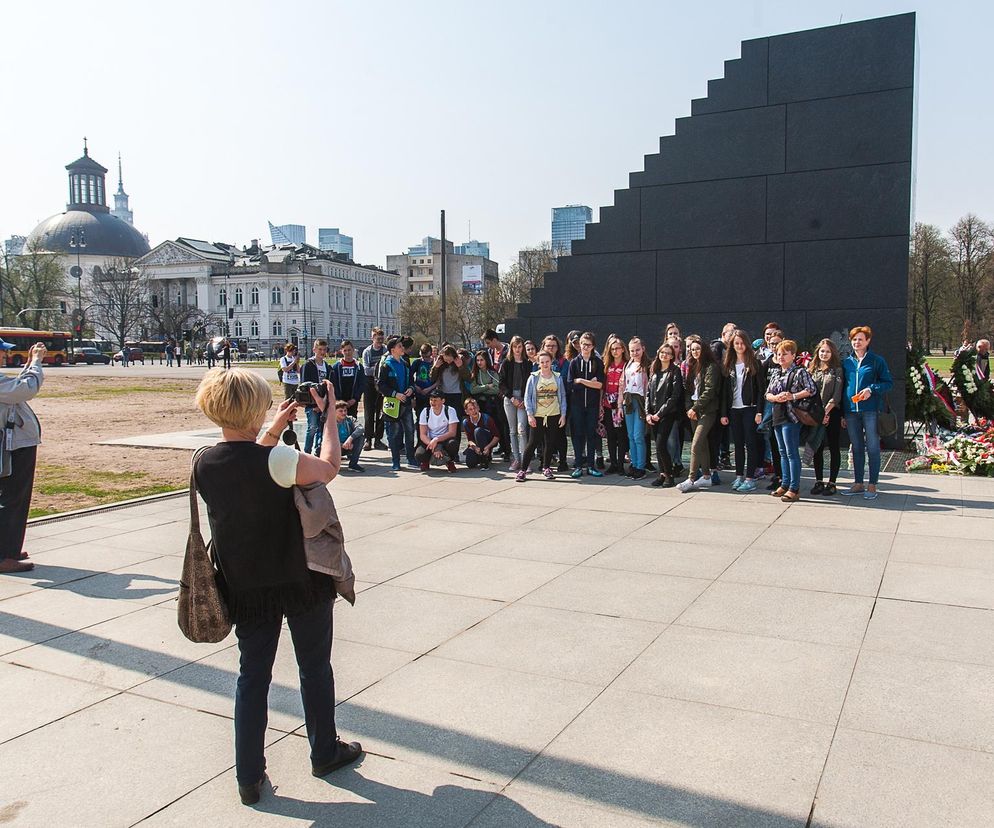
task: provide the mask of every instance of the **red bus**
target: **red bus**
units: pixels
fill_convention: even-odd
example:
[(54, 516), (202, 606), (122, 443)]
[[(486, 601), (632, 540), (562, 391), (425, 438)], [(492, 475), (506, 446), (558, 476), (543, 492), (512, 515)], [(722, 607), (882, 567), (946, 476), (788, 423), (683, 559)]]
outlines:
[(0, 338), (15, 347), (7, 352), (8, 365), (19, 367), (27, 363), (30, 349), (37, 342), (42, 342), (48, 347), (48, 352), (43, 362), (49, 365), (61, 366), (68, 363), (68, 347), (72, 339), (72, 334), (67, 331), (37, 331), (27, 328), (0, 328)]

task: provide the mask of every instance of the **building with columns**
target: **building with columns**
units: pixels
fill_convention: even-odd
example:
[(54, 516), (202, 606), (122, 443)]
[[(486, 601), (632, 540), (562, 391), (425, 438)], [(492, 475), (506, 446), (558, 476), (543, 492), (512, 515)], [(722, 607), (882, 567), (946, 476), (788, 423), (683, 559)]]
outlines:
[(306, 347), (316, 338), (325, 338), (334, 343), (348, 337), (358, 344), (368, 341), (371, 328), (378, 325), (388, 331), (397, 331), (397, 314), (402, 293), (402, 278), (396, 273), (354, 263), (346, 257), (306, 245), (279, 245), (264, 250), (255, 242), (244, 250), (228, 245), (181, 237), (158, 245), (135, 264), (148, 280), (152, 305), (157, 308), (166, 303), (194, 308), (201, 312), (208, 336), (224, 334), (266, 352), (291, 340)]

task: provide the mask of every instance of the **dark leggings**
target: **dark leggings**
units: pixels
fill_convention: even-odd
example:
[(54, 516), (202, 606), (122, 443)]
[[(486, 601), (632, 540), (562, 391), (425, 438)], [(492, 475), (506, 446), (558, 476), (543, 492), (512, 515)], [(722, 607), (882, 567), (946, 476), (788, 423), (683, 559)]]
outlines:
[(735, 447), (735, 463), (736, 475), (740, 477), (752, 478), (758, 465), (757, 458), (758, 441), (755, 420), (756, 410), (754, 406), (740, 408), (732, 408), (729, 413), (729, 427)]
[(813, 463), (816, 480), (823, 481), (823, 451), (827, 444), (830, 455), (830, 483), (836, 483), (839, 472), (841, 461), (840, 445), (841, 433), (841, 409), (833, 408), (829, 415), (829, 421), (826, 427), (825, 438), (814, 453)]
[(623, 467), (624, 457), (627, 450), (627, 433), (623, 418), (619, 426), (615, 426), (613, 420), (613, 409), (607, 408), (602, 408), (602, 423), (606, 431), (609, 460), (611, 464), (618, 468)]
[(525, 451), (520, 469), (527, 470), (533, 458), (538, 447), (542, 445), (542, 468), (549, 468), (552, 464), (552, 456), (560, 440), (560, 435), (565, 435), (565, 430), (559, 426), (559, 415), (545, 418), (536, 417), (536, 426), (531, 428), (528, 444)]
[(667, 477), (673, 477), (673, 461), (668, 449), (668, 443), (671, 431), (676, 423), (676, 416), (670, 416), (662, 418), (653, 428), (655, 433), (656, 449), (657, 459), (661, 465), (662, 471)]

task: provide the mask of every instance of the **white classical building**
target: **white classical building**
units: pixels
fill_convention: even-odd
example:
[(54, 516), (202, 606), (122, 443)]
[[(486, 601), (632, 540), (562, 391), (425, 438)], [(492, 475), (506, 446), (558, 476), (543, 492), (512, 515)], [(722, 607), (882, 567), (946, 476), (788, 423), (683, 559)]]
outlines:
[(346, 257), (305, 245), (283, 245), (264, 250), (255, 243), (246, 249), (182, 237), (158, 245), (135, 264), (149, 280), (153, 306), (163, 303), (194, 307), (207, 315), (208, 333), (226, 334), (264, 352), (290, 341), (307, 346), (314, 338), (325, 338), (334, 343), (348, 337), (358, 343), (368, 341), (371, 327), (378, 326), (389, 332), (398, 330), (397, 315), (402, 294), (402, 278), (396, 273), (352, 262)]

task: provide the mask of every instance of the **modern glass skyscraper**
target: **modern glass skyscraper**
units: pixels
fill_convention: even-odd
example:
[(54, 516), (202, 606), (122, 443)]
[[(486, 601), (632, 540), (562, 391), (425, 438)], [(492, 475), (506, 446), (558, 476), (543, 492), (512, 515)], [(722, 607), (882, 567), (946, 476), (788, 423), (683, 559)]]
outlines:
[(353, 258), (353, 238), (340, 233), (339, 228), (319, 228), (318, 233), (318, 249), (331, 251), (348, 256), (351, 261)]
[(272, 243), (275, 245), (288, 244), (301, 245), (306, 243), (306, 226), (293, 224), (275, 225), (271, 222), (268, 222)]
[(490, 258), (489, 242), (483, 242), (476, 240), (470, 240), (463, 244), (455, 245), (454, 252), (459, 255), (478, 256), (485, 258)]
[(551, 237), (553, 256), (570, 255), (572, 240), (585, 238), (585, 225), (592, 221), (592, 211), (590, 207), (582, 205), (568, 205), (566, 206), (552, 208), (552, 222)]

